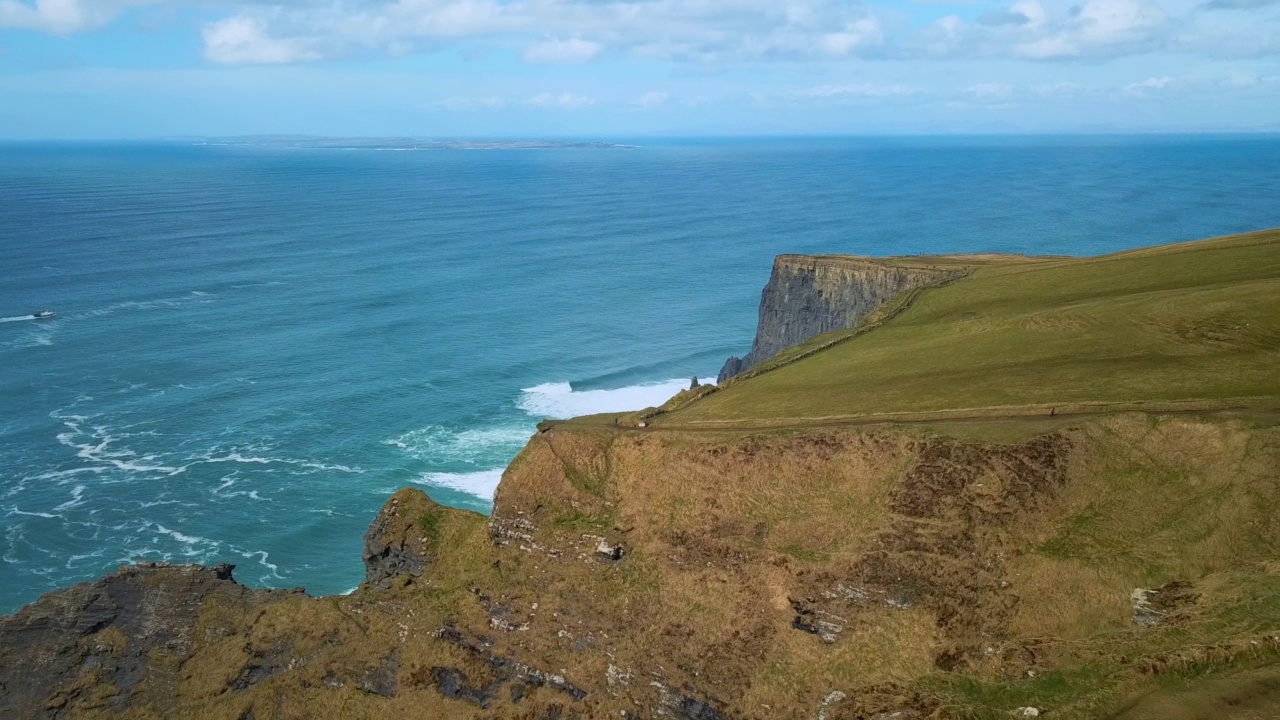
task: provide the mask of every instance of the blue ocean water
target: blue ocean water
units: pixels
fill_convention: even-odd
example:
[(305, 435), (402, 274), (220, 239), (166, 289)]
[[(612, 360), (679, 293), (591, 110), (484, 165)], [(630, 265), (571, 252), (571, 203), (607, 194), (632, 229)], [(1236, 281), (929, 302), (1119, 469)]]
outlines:
[[(781, 252), (891, 254), (979, 251), (1090, 254), (1280, 225), (1280, 139), (1273, 137), (1013, 138), (643, 141), (626, 148), (392, 151), (155, 144), (0, 145), (0, 612), (10, 611), (50, 589), (91, 578), (133, 559), (238, 563), (237, 578), (255, 586), (304, 586), (316, 594), (346, 592), (361, 580), (361, 535), (389, 492), (414, 483), (442, 502), (485, 512), (498, 476), (541, 419), (659, 404), (695, 376), (714, 377), (724, 357), (747, 350), (772, 256)], [(46, 306), (59, 314), (45, 321), (25, 317)]]

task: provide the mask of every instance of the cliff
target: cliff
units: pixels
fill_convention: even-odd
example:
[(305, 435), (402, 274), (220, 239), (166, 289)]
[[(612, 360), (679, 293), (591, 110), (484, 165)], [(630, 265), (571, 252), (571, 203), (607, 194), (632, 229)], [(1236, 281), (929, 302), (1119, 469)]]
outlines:
[(1280, 231), (1095, 258), (982, 266), (962, 281), (927, 291), (895, 318), (858, 337), (705, 395), (638, 428), (606, 415), (541, 426), (503, 476), (491, 517), (443, 507), (412, 488), (394, 494), (370, 524), (363, 550), (367, 580), (351, 595), (315, 598), (298, 591), (249, 590), (233, 581), (230, 567), (138, 566), (46, 596), (0, 621), (0, 718), (171, 718), (247, 720), (398, 718), (698, 720), (992, 720), (1043, 716), (1063, 720), (1249, 720), (1280, 715), (1280, 380)]
[(757, 331), (750, 351), (744, 358), (730, 357), (717, 377), (720, 383), (772, 357), (785, 348), (834, 330), (853, 328), (875, 309), (906, 290), (938, 284), (963, 275), (964, 269), (848, 256), (830, 256), (779, 255), (775, 260), (770, 278), (762, 293)]
[[(1272, 508), (1279, 501), (1280, 430), (1251, 427), (1252, 421), (1134, 415), (1059, 424), (1001, 440), (949, 437), (927, 428), (880, 426), (734, 435), (557, 426), (534, 437), (505, 477), (491, 518), (437, 506), (416, 489), (398, 492), (373, 522), (364, 552), (370, 580), (349, 596), (313, 598), (300, 592), (249, 590), (232, 581), (229, 567), (139, 566), (47, 596), (0, 622), (0, 718), (224, 718), (228, 720), (398, 718), (705, 720), (1003, 718), (1020, 706), (1044, 709), (1061, 718), (1100, 718), (1094, 711), (1156, 686), (1180, 687), (1184, 671), (1232, 678), (1228, 671), (1280, 668), (1280, 590), (1274, 552), (1280, 533)], [(1278, 672), (1226, 694), (1253, 704), (1271, 701)], [(1123, 718), (1231, 718), (1231, 705), (1216, 715), (1118, 715)]]

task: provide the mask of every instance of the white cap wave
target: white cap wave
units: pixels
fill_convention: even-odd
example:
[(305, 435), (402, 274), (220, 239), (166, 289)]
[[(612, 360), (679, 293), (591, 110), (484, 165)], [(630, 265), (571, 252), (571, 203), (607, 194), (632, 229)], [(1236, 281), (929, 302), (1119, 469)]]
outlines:
[[(569, 382), (547, 383), (524, 389), (516, 404), (530, 417), (562, 419), (591, 414), (632, 411), (660, 405), (689, 386), (690, 380), (682, 378), (612, 389), (574, 390)], [(441, 426), (430, 426), (386, 441), (415, 457), (426, 460), (479, 464), (495, 455), (510, 455), (518, 452), (532, 433), (532, 427), (502, 427), (454, 431)], [(504, 471), (501, 466), (472, 472), (427, 472), (414, 481), (423, 485), (448, 488), (488, 501), (493, 498)]]
[(565, 419), (578, 416), (604, 413), (633, 411), (660, 405), (690, 385), (690, 379), (681, 378), (611, 389), (574, 390), (569, 382), (547, 383), (524, 389), (517, 405), (531, 416), (543, 418)]

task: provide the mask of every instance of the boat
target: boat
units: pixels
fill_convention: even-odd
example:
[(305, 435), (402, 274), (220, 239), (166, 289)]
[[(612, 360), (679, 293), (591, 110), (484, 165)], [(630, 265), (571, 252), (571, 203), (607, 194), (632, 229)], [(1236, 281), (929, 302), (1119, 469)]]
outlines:
[(46, 309), (33, 313), (32, 317), (36, 319), (42, 319), (54, 317), (57, 314), (52, 311)]

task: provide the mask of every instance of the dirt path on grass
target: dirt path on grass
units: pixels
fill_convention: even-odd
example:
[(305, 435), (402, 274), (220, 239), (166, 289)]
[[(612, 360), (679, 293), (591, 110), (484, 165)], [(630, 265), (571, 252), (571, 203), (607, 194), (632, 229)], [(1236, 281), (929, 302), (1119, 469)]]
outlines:
[(1280, 420), (1280, 398), (1237, 398), (1226, 400), (1193, 400), (1161, 404), (1139, 403), (1110, 403), (988, 407), (920, 412), (898, 412), (861, 415), (733, 421), (657, 422), (650, 420), (641, 425), (630, 415), (607, 416), (561, 421), (546, 421), (539, 427), (546, 429), (560, 425), (612, 428), (620, 432), (711, 432), (823, 428), (883, 424), (974, 424), (1000, 422), (1032, 423), (1053, 426), (1065, 421), (1108, 415), (1131, 413), (1166, 415), (1188, 414), (1212, 416), (1238, 415), (1271, 420)]

